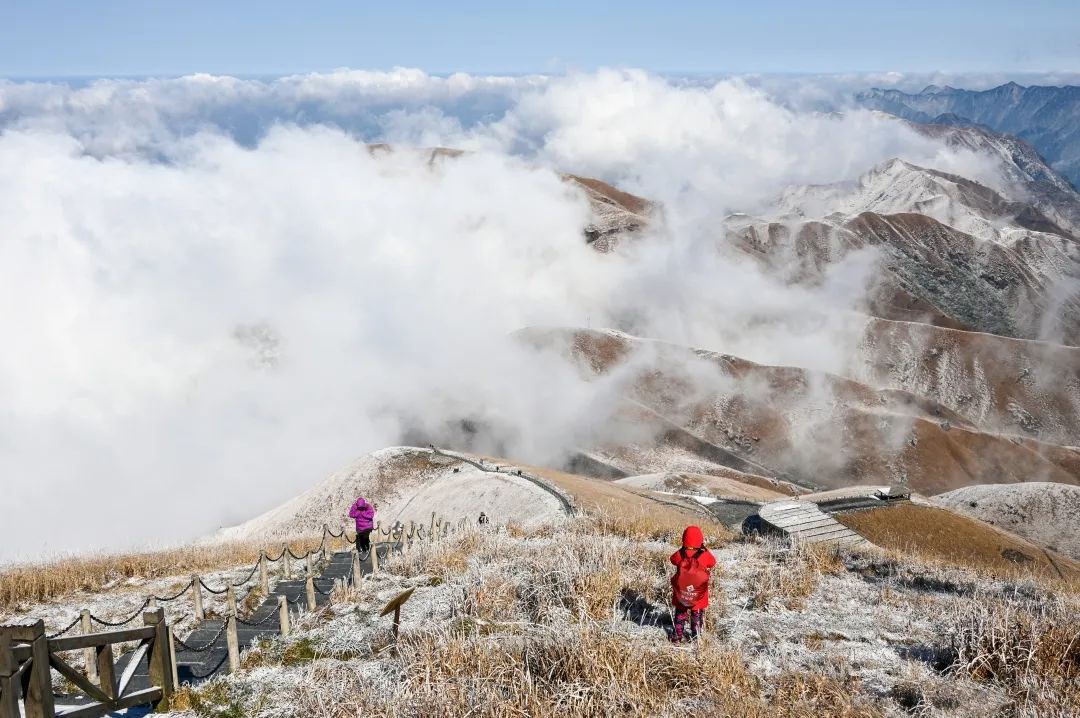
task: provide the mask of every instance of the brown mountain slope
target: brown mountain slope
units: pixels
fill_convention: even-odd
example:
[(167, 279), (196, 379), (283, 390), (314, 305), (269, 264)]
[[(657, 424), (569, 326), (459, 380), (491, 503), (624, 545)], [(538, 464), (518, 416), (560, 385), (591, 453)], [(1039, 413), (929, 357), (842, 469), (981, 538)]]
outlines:
[[(725, 466), (817, 488), (832, 488), (853, 484), (905, 483), (918, 492), (937, 493), (976, 483), (1006, 483), (1036, 480), (1080, 484), (1078, 453), (1071, 449), (979, 431), (957, 414), (936, 402), (901, 391), (880, 390), (837, 376), (795, 368), (763, 366), (737, 358), (606, 332), (565, 329), (530, 329), (522, 335), (536, 345), (560, 352), (596, 376), (620, 367), (628, 372), (622, 391), (627, 404), (596, 431), (590, 455), (631, 475), (672, 469), (708, 473), (707, 465)], [(698, 467), (672, 466), (671, 453), (695, 457)]]
[(1080, 445), (1080, 348), (962, 331), (916, 323), (869, 319), (865, 324), (857, 358), (853, 360), (845, 373), (860, 382), (908, 391), (933, 400), (963, 416), (967, 422), (980, 429), (1067, 445)]

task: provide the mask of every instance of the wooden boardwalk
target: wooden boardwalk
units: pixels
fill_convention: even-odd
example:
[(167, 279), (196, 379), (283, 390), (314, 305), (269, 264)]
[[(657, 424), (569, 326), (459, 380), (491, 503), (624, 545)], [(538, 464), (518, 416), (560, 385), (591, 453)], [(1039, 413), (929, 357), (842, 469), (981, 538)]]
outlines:
[[(177, 641), (175, 652), (176, 673), (180, 684), (196, 685), (229, 671), (228, 644), (224, 617), (205, 618), (183, 641)], [(248, 649), (262, 639), (281, 635), (279, 598), (285, 598), (291, 616), (307, 609), (306, 579), (278, 580), (271, 592), (251, 614), (237, 621), (238, 647), (240, 651)], [(332, 553), (314, 581), (316, 607), (328, 605), (334, 585), (351, 583), (353, 576), (353, 551)], [(117, 673), (133, 672), (129, 685), (133, 691), (148, 689), (152, 686), (147, 656), (142, 655), (138, 665), (131, 670), (130, 664), (133, 654), (129, 653), (119, 659), (116, 666)], [(58, 716), (83, 707), (92, 702), (88, 696), (56, 695), (55, 701)], [(398, 546), (386, 543), (377, 545), (381, 561), (385, 561)], [(362, 574), (370, 575), (373, 568), (370, 552), (359, 562)]]
[(758, 513), (764, 525), (791, 537), (810, 543), (829, 543), (847, 546), (871, 546), (870, 542), (823, 511), (814, 502), (791, 499), (770, 502), (762, 506)]
[[(176, 651), (177, 674), (181, 684), (188, 683), (196, 684), (228, 670), (228, 648), (224, 630), (225, 618), (211, 618), (204, 621), (184, 639), (183, 643), (197, 650), (178, 645)], [(271, 592), (253, 612), (237, 622), (237, 634), (240, 651), (246, 650), (263, 638), (280, 635), (279, 597), (285, 597), (292, 615), (306, 607), (306, 581), (302, 579), (277, 581)], [(320, 607), (327, 604), (335, 584), (342, 581), (349, 583), (352, 579), (352, 551), (332, 553), (320, 575), (314, 578), (316, 605)], [(369, 555), (361, 564), (363, 574), (370, 574), (373, 569)], [(385, 557), (387, 547), (380, 547), (381, 556)]]
[[(359, 584), (359, 576), (375, 573), (391, 555), (411, 549), (415, 544), (447, 538), (453, 527), (433, 513), (427, 526), (410, 521), (408, 527), (397, 521), (388, 531), (375, 524), (370, 552), (356, 553), (343, 528), (337, 535), (324, 525), (320, 547), (297, 556), (286, 543), (277, 559), (263, 553), (246, 577), (215, 589), (196, 575), (178, 592), (167, 597), (151, 595), (126, 619), (105, 620), (84, 609), (69, 625), (49, 634), (43, 619), (0, 627), (0, 718), (53, 718), (60, 715), (82, 718), (97, 718), (130, 709), (139, 715), (165, 701), (181, 686), (198, 684), (220, 675), (241, 670), (241, 652), (264, 638), (290, 634), (292, 617), (303, 611), (313, 611), (329, 604), (336, 588)], [(191, 591), (196, 626), (184, 639), (175, 634), (174, 627), (186, 619), (168, 621), (163, 605), (178, 601)], [(222, 613), (204, 612), (203, 591), (225, 597)], [(66, 691), (56, 694), (52, 674), (57, 671), (67, 680)], [(282, 561), (281, 578), (273, 585), (270, 581), (270, 564)], [(77, 668), (67, 661), (72, 651), (82, 651), (85, 665)], [(350, 550), (331, 552), (327, 539), (339, 539)], [(288, 558), (303, 562), (301, 577), (294, 578)], [(247, 597), (238, 600), (235, 589), (249, 586)], [(133, 643), (139, 645), (114, 659), (114, 655)], [(110, 630), (93, 631), (94, 622)], [(466, 524), (463, 518), (456, 526), (461, 531)], [(261, 596), (257, 607), (247, 610)]]

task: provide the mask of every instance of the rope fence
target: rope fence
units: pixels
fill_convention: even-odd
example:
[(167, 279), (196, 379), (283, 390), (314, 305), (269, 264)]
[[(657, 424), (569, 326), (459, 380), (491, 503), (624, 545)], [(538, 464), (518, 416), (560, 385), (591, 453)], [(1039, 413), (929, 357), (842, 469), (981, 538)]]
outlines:
[(249, 627), (258, 627), (264, 625), (277, 617), (276, 611), (270, 611), (266, 617), (256, 622), (250, 622), (237, 616), (236, 619), (237, 623)]
[(105, 620), (91, 614), (90, 617), (92, 621), (99, 624), (104, 627), (113, 628), (121, 627), (129, 624), (141, 616), (143, 611), (150, 605), (153, 597), (148, 597), (138, 609), (130, 616), (122, 621), (114, 622)]
[(174, 636), (174, 641), (184, 649), (193, 653), (203, 653), (211, 650), (227, 629), (227, 622), (223, 622), (222, 626), (214, 637), (202, 646), (198, 647), (194, 647), (184, 641), (178, 637)]
[(208, 592), (214, 595), (222, 595), (227, 593), (230, 587), (228, 586), (219, 590), (214, 589), (209, 586), (200, 578), (199, 583), (202, 588)]
[(153, 596), (152, 598), (156, 601), (166, 603), (176, 600), (188, 592), (194, 585), (194, 580), (191, 580), (186, 586), (177, 593), (170, 597), (163, 597)]
[(81, 616), (78, 616), (69, 624), (64, 628), (54, 633), (46, 635), (46, 638), (50, 640), (64, 635), (70, 631), (81, 622)]
[[(176, 602), (192, 591), (196, 626), (203, 625), (213, 612), (204, 610), (202, 590), (214, 596), (228, 596), (227, 615), (219, 616), (221, 624), (211, 639), (197, 646), (176, 636), (174, 630), (192, 616), (174, 620), (168, 629), (175, 646), (194, 655), (227, 648), (226, 655), (205, 677), (188, 672), (196, 681), (214, 675), (227, 661), (230, 672), (239, 670), (239, 643), (236, 631), (239, 625), (253, 630), (278, 622), (278, 626), (268, 629), (287, 636), (290, 630), (289, 614), (296, 610), (316, 610), (315, 596), (329, 598), (348, 582), (348, 572), (343, 576), (315, 577), (316, 570), (325, 571), (324, 562), (331, 559), (328, 541), (339, 540), (350, 550), (356, 550), (350, 571), (355, 571), (359, 561), (372, 561), (372, 571), (379, 572), (378, 564), (390, 558), (393, 553), (410, 551), (415, 543), (444, 538), (467, 525), (467, 518), (454, 523), (433, 516), (429, 523), (396, 521), (387, 529), (376, 523), (369, 552), (359, 552), (356, 548), (359, 536), (355, 534), (351, 537), (343, 526), (337, 533), (324, 524), (321, 541), (317, 548), (298, 554), (285, 542), (276, 558), (263, 553), (254, 566), (237, 583), (228, 578), (222, 587), (211, 587), (202, 577), (194, 576), (182, 587), (167, 596), (150, 595), (127, 617), (112, 620), (104, 619), (86, 610), (64, 627), (48, 635), (47, 639), (57, 639), (74, 631), (82, 621), (84, 635), (93, 633), (93, 625), (115, 630), (127, 626), (143, 616), (143, 612), (153, 604)], [(257, 592), (266, 591), (268, 600), (276, 594), (270, 588), (267, 565), (285, 560), (286, 556), (294, 560), (308, 562), (306, 586), (292, 595), (295, 588), (277, 589), (277, 608), (270, 608), (265, 601), (246, 617), (240, 617), (237, 607), (246, 605)], [(250, 583), (258, 575), (258, 579), (239, 602), (232, 591)], [(287, 561), (284, 576), (293, 576)], [(87, 663), (87, 674), (95, 670)], [(262, 610), (266, 614), (255, 620)]]

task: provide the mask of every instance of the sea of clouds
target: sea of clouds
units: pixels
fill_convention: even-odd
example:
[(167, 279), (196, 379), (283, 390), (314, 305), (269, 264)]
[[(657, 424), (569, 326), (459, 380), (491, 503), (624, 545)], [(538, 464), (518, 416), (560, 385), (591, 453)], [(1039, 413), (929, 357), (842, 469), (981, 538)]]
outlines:
[[(608, 382), (584, 383), (575, 371), (550, 356), (531, 354), (509, 335), (531, 325), (623, 326), (645, 335), (768, 361), (827, 369), (841, 365), (847, 349), (826, 326), (756, 326), (745, 318), (759, 312), (837, 314), (857, 305), (875, 271), (874, 257), (854, 256), (815, 290), (787, 287), (722, 248), (720, 223), (730, 212), (760, 212), (786, 185), (846, 181), (891, 157), (991, 181), (996, 169), (982, 158), (949, 150), (894, 121), (842, 105), (849, 79), (811, 84), (783, 78), (668, 78), (630, 69), (551, 77), (439, 76), (401, 68), (389, 72), (345, 71), (262, 80), (202, 75), (168, 79), (108, 79), (72, 82), (0, 82), (0, 444), (0, 560), (177, 542), (243, 520), (299, 492), (357, 455), (419, 434), (432, 437), (464, 416), (498, 428), (498, 446), (520, 460), (556, 461), (606, 416), (617, 392)], [(647, 236), (604, 256), (585, 245), (581, 230), (590, 220), (588, 202), (559, 172), (595, 176), (655, 201), (663, 208)], [(461, 158), (432, 161), (428, 147), (469, 149)], [(375, 142), (393, 144), (394, 152), (370, 152)]]

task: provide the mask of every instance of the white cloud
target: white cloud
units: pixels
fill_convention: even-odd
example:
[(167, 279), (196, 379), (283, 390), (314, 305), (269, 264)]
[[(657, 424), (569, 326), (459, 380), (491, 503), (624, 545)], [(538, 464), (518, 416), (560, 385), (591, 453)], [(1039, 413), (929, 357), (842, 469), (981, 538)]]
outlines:
[[(506, 335), (531, 324), (621, 324), (655, 336), (771, 361), (833, 366), (843, 360), (838, 325), (759, 325), (754, 315), (842, 309), (856, 301), (873, 266), (861, 260), (839, 268), (823, 293), (788, 288), (718, 249), (718, 221), (727, 211), (758, 207), (790, 182), (828, 182), (851, 177), (896, 153), (914, 162), (963, 164), (964, 159), (895, 124), (861, 111), (834, 116), (792, 111), (740, 80), (690, 87), (632, 70), (559, 77), (433, 77), (409, 69), (383, 73), (345, 71), (264, 81), (202, 76), (165, 80), (101, 80), (83, 87), (0, 82), (0, 332), (8, 349), (0, 355), (0, 474), (7, 478), (0, 560), (30, 553), (127, 546), (164, 538), (179, 540), (249, 516), (291, 495), (358, 453), (394, 443), (412, 428), (435, 430), (466, 415), (499, 427), (492, 438), (518, 457), (542, 461), (579, 442), (610, 401), (610, 384), (583, 385), (571, 370), (519, 349)], [(611, 178), (666, 204), (652, 239), (605, 257), (582, 242), (587, 204), (557, 177), (560, 169)], [(427, 152), (369, 153), (363, 141), (388, 139), (403, 144), (460, 146), (482, 151), (429, 165)], [(27, 538), (45, 505), (55, 539), (45, 548)], [(89, 516), (113, 510), (114, 519), (87, 541)]]

